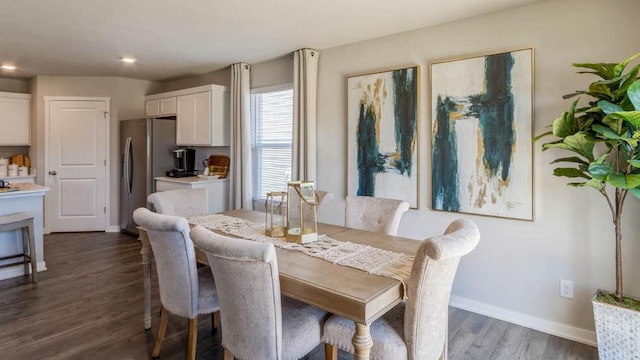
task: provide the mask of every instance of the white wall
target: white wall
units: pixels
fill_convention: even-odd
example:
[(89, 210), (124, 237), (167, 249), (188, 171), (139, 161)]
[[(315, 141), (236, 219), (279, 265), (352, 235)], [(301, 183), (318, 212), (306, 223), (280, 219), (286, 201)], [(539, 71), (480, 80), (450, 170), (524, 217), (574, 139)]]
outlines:
[[(482, 240), (477, 249), (462, 261), (454, 286), (452, 304), (586, 342), (593, 342), (593, 321), (590, 299), (597, 288), (613, 289), (614, 285), (613, 227), (603, 198), (595, 191), (566, 187), (564, 179), (554, 177), (549, 163), (561, 153), (551, 151), (541, 153), (539, 144), (534, 145), (534, 194), (535, 222), (430, 211), (430, 167), (429, 62), (526, 47), (535, 48), (535, 134), (541, 133), (571, 103), (562, 99), (562, 95), (584, 87), (593, 79), (586, 75), (577, 75), (571, 64), (575, 62), (618, 62), (640, 50), (640, 26), (636, 15), (640, 13), (640, 2), (629, 0), (556, 0), (387, 37), (320, 51), (318, 89), (318, 188), (336, 193), (329, 222), (343, 223), (347, 179), (345, 155), (347, 151), (346, 126), (346, 76), (416, 64), (421, 67), (420, 88), (419, 158), (420, 164), (419, 210), (410, 210), (402, 220), (399, 235), (419, 239), (442, 232), (450, 221), (460, 217), (468, 218), (477, 223), (482, 233)], [(631, 197), (626, 205), (623, 228), (625, 236), (625, 284), (627, 294), (640, 296), (640, 265), (637, 261), (640, 251), (636, 215), (640, 209), (640, 201)], [(573, 280), (575, 285), (575, 300), (559, 298), (559, 279)]]
[(108, 142), (109, 146), (110, 166), (110, 200), (109, 224), (113, 230), (118, 226), (119, 178), (120, 165), (118, 143), (119, 136), (118, 129), (118, 121), (127, 119), (144, 118), (144, 98), (157, 84), (152, 82), (140, 80), (114, 77), (50, 76), (38, 76), (30, 80), (32, 99), (32, 144), (30, 152), (30, 156), (37, 169), (37, 182), (44, 185), (44, 166), (45, 146), (44, 148), (45, 119), (44, 96), (106, 97), (111, 97), (110, 107), (110, 137)]
[(29, 93), (28, 86), (28, 81), (19, 79), (4, 78), (0, 77), (0, 91), (7, 92)]

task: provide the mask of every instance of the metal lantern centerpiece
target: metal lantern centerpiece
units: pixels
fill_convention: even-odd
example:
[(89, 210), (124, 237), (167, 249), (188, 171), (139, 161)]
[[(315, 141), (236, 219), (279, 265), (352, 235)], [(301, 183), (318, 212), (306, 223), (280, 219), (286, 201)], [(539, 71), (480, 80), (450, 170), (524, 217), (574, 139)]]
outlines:
[(287, 209), (285, 205), (286, 192), (270, 192), (266, 194), (265, 209), (266, 216), (265, 227), (265, 235), (273, 237), (284, 237), (286, 234), (286, 223), (285, 225), (286, 216), (283, 212)]
[(287, 200), (287, 241), (302, 244), (312, 242), (317, 240), (316, 204), (315, 186), (313, 181), (294, 181), (288, 183)]

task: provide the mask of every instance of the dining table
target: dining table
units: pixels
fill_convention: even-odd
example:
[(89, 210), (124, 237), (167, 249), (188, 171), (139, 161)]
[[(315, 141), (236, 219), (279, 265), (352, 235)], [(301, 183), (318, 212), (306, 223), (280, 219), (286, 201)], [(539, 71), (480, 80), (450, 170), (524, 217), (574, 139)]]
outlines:
[[(329, 261), (308, 255), (302, 252), (276, 247), (281, 293), (287, 296), (352, 320), (355, 325), (355, 333), (352, 339), (356, 360), (368, 360), (373, 343), (370, 332), (370, 324), (398, 304), (404, 299), (405, 285), (397, 279), (380, 275), (376, 275), (351, 267), (335, 264)], [(339, 241), (347, 242), (414, 256), (421, 242), (411, 239), (360, 230), (352, 229), (337, 225), (318, 223), (318, 234), (323, 234)], [(144, 282), (144, 324), (146, 329), (151, 328), (151, 271), (152, 255), (150, 243), (146, 231), (140, 227), (139, 236), (142, 246), (141, 250)], [(265, 223), (265, 213), (247, 210), (230, 210), (220, 214), (261, 223)], [(199, 263), (207, 264), (207, 257), (196, 248), (196, 258)]]

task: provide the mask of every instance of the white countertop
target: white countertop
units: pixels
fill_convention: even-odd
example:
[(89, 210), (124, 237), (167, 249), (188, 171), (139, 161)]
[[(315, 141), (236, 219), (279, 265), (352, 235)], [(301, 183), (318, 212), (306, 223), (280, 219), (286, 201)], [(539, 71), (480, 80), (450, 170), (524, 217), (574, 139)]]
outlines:
[(12, 182), (12, 180), (18, 182), (22, 182), (19, 180), (23, 179), (34, 178), (37, 176), (35, 175), (27, 175), (23, 176), (18, 176), (10, 177), (8, 176), (4, 177), (0, 177), (1, 180), (6, 180), (10, 182)]
[(0, 200), (11, 198), (27, 196), (39, 196), (44, 195), (44, 193), (50, 190), (49, 188), (41, 185), (30, 183), (11, 183), (9, 188), (20, 188), (16, 191), (0, 192)]
[(184, 177), (180, 178), (168, 177), (164, 176), (166, 177), (156, 177), (155, 180), (159, 180), (163, 181), (179, 183), (200, 183), (217, 182), (221, 182), (228, 181), (228, 178), (220, 179), (215, 179), (205, 178), (200, 176)]

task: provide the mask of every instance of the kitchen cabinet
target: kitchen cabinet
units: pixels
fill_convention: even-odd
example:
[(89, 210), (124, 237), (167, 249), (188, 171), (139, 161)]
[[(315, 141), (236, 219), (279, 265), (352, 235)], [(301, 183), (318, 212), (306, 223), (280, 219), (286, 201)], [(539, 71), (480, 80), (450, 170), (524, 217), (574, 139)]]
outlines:
[(155, 99), (147, 99), (146, 102), (145, 111), (146, 117), (163, 116), (168, 116), (176, 114), (176, 99), (175, 95), (170, 97), (161, 98)]
[(186, 177), (182, 178), (158, 177), (155, 180), (156, 192), (180, 189), (185, 189), (206, 188), (208, 196), (208, 208), (210, 213), (215, 213), (228, 210), (229, 206), (229, 179), (207, 179), (199, 177)]
[(0, 131), (0, 146), (30, 145), (30, 106), (31, 94), (0, 92), (0, 128), (5, 129), (4, 131)]
[(225, 87), (219, 86), (211, 86), (211, 88), (205, 91), (189, 94), (182, 95), (177, 97), (177, 122), (176, 141), (178, 145), (219, 146), (229, 146), (229, 94)]
[(230, 125), (229, 114), (229, 92), (228, 87), (213, 84), (158, 94), (148, 95), (145, 99), (146, 117), (169, 116), (175, 114), (176, 118), (176, 145), (199, 146), (229, 146), (229, 129)]

